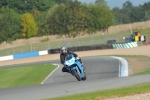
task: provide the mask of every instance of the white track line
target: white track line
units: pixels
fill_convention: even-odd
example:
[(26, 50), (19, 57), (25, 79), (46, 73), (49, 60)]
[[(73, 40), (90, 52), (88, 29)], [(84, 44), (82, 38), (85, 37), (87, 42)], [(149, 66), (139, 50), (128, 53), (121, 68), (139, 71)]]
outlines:
[(44, 80), (41, 84), (43, 84), (54, 72), (59, 68), (59, 64), (54, 64), (52, 65), (57, 65), (57, 68), (52, 71)]

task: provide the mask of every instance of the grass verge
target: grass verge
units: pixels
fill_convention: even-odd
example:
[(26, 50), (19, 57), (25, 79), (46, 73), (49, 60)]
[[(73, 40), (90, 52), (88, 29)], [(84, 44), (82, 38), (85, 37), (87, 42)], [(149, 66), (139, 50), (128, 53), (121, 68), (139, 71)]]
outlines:
[(17, 86), (27, 86), (32, 85), (41, 84), (41, 83), (45, 78), (46, 77), (57, 67), (54, 65), (46, 64), (42, 64), (40, 65), (36, 65), (21, 67), (5, 68), (0, 69), (0, 88), (16, 87)]

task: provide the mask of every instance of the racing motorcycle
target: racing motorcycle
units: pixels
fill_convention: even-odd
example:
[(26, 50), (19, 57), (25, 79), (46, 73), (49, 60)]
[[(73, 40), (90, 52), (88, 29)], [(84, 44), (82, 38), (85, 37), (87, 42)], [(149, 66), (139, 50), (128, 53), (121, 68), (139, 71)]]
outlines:
[(65, 64), (66, 69), (68, 69), (69, 73), (76, 77), (76, 78), (78, 81), (85, 80), (86, 80), (87, 77), (86, 76), (85, 70), (83, 66), (76, 57), (75, 58), (73, 54), (70, 54), (65, 57), (65, 61), (64, 66)]

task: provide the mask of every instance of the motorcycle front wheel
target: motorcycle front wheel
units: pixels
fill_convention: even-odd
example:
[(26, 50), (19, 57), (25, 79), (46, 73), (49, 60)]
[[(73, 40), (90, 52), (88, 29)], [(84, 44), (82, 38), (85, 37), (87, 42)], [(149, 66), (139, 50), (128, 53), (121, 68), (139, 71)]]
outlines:
[(74, 70), (74, 74), (77, 80), (80, 81), (81, 81), (81, 79), (79, 75), (76, 70)]
[(83, 73), (86, 75), (82, 78), (83, 81), (87, 79), (86, 74), (87, 73)]

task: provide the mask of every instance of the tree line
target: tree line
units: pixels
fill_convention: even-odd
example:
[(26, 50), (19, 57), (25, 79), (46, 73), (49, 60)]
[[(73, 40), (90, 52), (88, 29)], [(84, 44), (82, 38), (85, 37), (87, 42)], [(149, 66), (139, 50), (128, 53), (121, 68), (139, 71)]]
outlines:
[(94, 4), (90, 4), (82, 3), (77, 0), (12, 0), (1, 0), (0, 3), (0, 38), (0, 43), (4, 42), (2, 41), (7, 41), (7, 42), (22, 38), (28, 38), (36, 36), (53, 35), (51, 34), (64, 35), (69, 35), (74, 36), (74, 37), (82, 32), (83, 33), (88, 33), (88, 34), (96, 32), (96, 31), (105, 30), (110, 26), (116, 24), (121, 24), (148, 20), (150, 17), (149, 18), (150, 13), (149, 8), (148, 10), (150, 4), (149, 2), (144, 4), (137, 7), (134, 7), (130, 1), (125, 2), (122, 9), (116, 7), (112, 9), (111, 9), (107, 6), (107, 2), (104, 0), (96, 0)]
[(88, 4), (82, 3), (77, 0), (12, 0), (1, 0), (0, 3), (0, 38), (0, 43), (4, 41), (8, 41), (7, 42), (22, 38), (28, 38), (36, 36), (40, 36), (53, 34), (62, 35), (70, 35), (75, 36), (80, 33), (94, 33), (94, 32), (99, 30), (106, 29), (110, 26), (114, 24), (114, 16), (112, 12), (107, 5), (101, 4), (100, 3), (94, 4)]
[(125, 2), (122, 6), (122, 8), (116, 7), (115, 6), (112, 10), (115, 17), (115, 24), (123, 24), (136, 22), (140, 22), (150, 20), (150, 1), (145, 3), (142, 5), (137, 6), (133, 6), (132, 2), (130, 2), (129, 0)]

